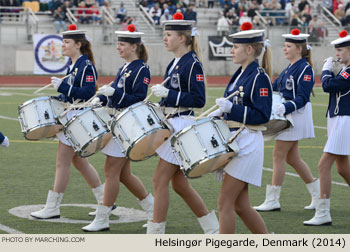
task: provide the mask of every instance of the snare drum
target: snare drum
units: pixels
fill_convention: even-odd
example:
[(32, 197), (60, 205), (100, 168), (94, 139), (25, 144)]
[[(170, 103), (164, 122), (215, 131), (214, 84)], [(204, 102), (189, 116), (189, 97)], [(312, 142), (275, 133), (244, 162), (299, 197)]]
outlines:
[(125, 154), (130, 160), (137, 161), (144, 160), (154, 155), (156, 150), (162, 143), (168, 139), (173, 132), (172, 126), (165, 120), (165, 116), (160, 109), (150, 102), (140, 102), (132, 105), (123, 110), (122, 112), (114, 117), (111, 122), (111, 130), (116, 139), (120, 144)]
[(214, 118), (206, 118), (200, 120), (176, 133), (174, 135), (171, 139), (171, 143), (175, 156), (178, 160), (181, 169), (188, 178), (195, 178), (214, 171), (225, 166), (237, 153), (239, 149), (235, 141), (229, 144), (228, 143), (232, 135), (225, 121)]
[(95, 153), (104, 147), (112, 137), (112, 135), (109, 130), (107, 126), (109, 120), (111, 119), (107, 111), (102, 107), (94, 107), (90, 108), (87, 108), (83, 110), (68, 121), (63, 130), (66, 137), (70, 144), (78, 155), (82, 157), (87, 157)]
[(47, 138), (55, 136), (63, 126), (59, 124), (57, 119), (60, 114), (64, 111), (64, 103), (54, 98), (55, 97), (43, 96), (45, 97), (40, 97), (27, 101), (19, 106), (18, 109), (19, 120), (21, 125), (21, 130), (25, 138), (29, 140), (38, 140), (43, 138)]
[(274, 108), (277, 104), (281, 104), (285, 102), (285, 99), (277, 92), (273, 92), (272, 103), (272, 111), (270, 119), (268, 123), (264, 124), (265, 127), (266, 125), (266, 130), (262, 132), (265, 139), (266, 140), (268, 140), (272, 138), (279, 132), (292, 126), (292, 122), (291, 118), (288, 118), (288, 119), (284, 116), (279, 116), (275, 113)]

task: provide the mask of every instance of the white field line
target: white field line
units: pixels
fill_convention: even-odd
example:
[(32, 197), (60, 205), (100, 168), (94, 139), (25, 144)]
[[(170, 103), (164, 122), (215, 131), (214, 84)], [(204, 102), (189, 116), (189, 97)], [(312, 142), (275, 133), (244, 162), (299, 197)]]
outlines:
[[(345, 183), (335, 182), (337, 181), (332, 181), (332, 184), (337, 185), (349, 187), (349, 185)], [(287, 172), (284, 174), (295, 177), (299, 177), (299, 175), (295, 173)], [(262, 169), (268, 171), (273, 172), (273, 170), (274, 169), (265, 167)]]
[(23, 232), (16, 230), (4, 225), (0, 224), (0, 230), (4, 231), (10, 234), (24, 234)]
[(19, 120), (16, 118), (9, 117), (0, 115), (0, 119), (12, 120), (17, 121)]

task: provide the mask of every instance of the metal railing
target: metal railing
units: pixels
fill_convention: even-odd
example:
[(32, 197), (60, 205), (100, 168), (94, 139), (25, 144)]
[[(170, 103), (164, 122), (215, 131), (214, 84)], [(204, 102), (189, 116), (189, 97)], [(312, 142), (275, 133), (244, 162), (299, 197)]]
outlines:
[(323, 12), (322, 13), (323, 17), (329, 21), (329, 23), (331, 23), (335, 28), (338, 24), (338, 26), (342, 26), (341, 22), (326, 8), (324, 7), (322, 7)]
[(139, 5), (139, 7), (144, 16), (149, 23), (154, 29), (155, 27), (155, 23), (153, 19), (147, 11), (142, 5)]
[(69, 7), (68, 9), (67, 7), (66, 12), (66, 16), (71, 24), (73, 24), (77, 23), (77, 21), (76, 17), (75, 17)]

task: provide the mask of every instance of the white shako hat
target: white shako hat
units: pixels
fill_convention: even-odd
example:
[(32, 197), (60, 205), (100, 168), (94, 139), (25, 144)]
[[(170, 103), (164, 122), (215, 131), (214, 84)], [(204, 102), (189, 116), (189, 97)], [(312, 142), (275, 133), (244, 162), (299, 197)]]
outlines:
[(253, 30), (252, 27), (253, 27), (251, 23), (249, 22), (245, 22), (240, 26), (241, 31), (233, 34), (229, 35), (229, 37), (233, 38), (233, 43), (243, 44), (248, 43), (263, 42), (264, 40), (264, 31), (266, 30)]
[(82, 30), (77, 30), (77, 26), (74, 24), (72, 24), (68, 26), (68, 31), (66, 31), (62, 32), (63, 39), (86, 39), (85, 35), (86, 31)]
[(307, 39), (310, 35), (308, 34), (300, 33), (300, 30), (298, 29), (294, 29), (289, 33), (291, 34), (282, 34), (282, 38), (283, 37), (285, 38), (285, 42), (298, 43), (306, 43)]
[(335, 46), (335, 48), (346, 47), (346, 46), (350, 46), (350, 36), (346, 30), (342, 30), (344, 31), (339, 32), (339, 38), (335, 40), (331, 41), (331, 44)]
[(163, 27), (164, 25), (164, 30), (182, 31), (189, 30), (191, 31), (192, 30), (192, 26), (194, 26), (195, 22), (194, 20), (184, 20), (184, 17), (182, 13), (178, 12), (173, 15), (173, 19), (171, 20), (162, 21)]
[(141, 32), (136, 32), (136, 28), (134, 24), (129, 24), (127, 28), (129, 30), (127, 31), (115, 31), (115, 34), (117, 34), (119, 43), (120, 42), (137, 43), (141, 43), (141, 36), (145, 33)]

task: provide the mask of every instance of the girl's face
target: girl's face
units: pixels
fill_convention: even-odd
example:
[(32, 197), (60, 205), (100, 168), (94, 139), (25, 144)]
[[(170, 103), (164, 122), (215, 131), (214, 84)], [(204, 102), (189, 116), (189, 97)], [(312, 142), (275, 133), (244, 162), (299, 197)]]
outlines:
[(233, 44), (233, 46), (231, 50), (231, 53), (233, 57), (233, 61), (235, 64), (239, 64), (241, 65), (247, 60), (248, 56), (247, 49), (245, 45), (243, 44)]
[(136, 46), (133, 44), (126, 42), (118, 42), (117, 45), (117, 50), (121, 58), (126, 59), (130, 58), (136, 51)]
[(180, 46), (182, 42), (181, 38), (183, 37), (181, 35), (180, 37), (176, 31), (165, 31), (163, 38), (163, 41), (165, 46), (167, 50), (172, 52), (177, 50)]
[(340, 58), (340, 63), (342, 63), (346, 65), (346, 66), (350, 64), (350, 47), (339, 47), (341, 48), (336, 48), (336, 56), (339, 60)]
[(80, 42), (76, 43), (75, 42), (73, 39), (63, 39), (62, 48), (62, 52), (64, 56), (67, 56), (71, 58), (78, 54), (80, 54), (80, 50), (81, 44)]
[(287, 42), (285, 42), (284, 45), (283, 51), (286, 59), (290, 61), (292, 61), (298, 57), (302, 56), (301, 55), (301, 48), (297, 47), (295, 43)]

